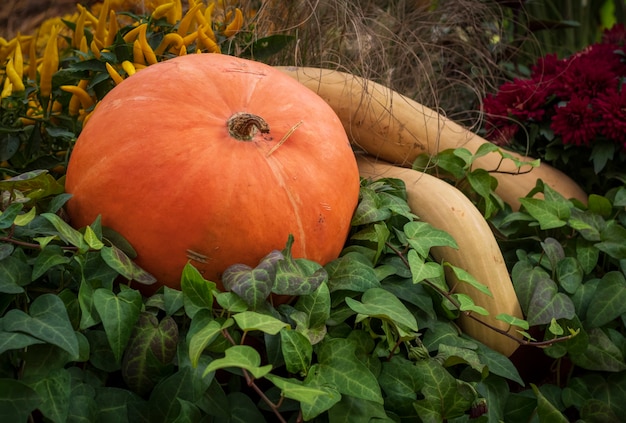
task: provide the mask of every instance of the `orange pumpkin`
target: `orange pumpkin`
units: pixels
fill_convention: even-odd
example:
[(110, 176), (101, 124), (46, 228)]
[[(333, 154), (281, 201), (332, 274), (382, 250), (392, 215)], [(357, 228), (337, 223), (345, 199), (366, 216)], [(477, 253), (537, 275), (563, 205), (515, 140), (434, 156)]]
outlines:
[(235, 263), (254, 265), (271, 250), (284, 248), (290, 233), (294, 236), (293, 255), (325, 263), (337, 257), (345, 242), (358, 198), (359, 176), (355, 158), (340, 120), (326, 102), (295, 80), (264, 64), (220, 54), (195, 54), (176, 58), (153, 65), (126, 79), (108, 93), (98, 105), (78, 138), (67, 169), (66, 190), (73, 195), (66, 207), (72, 223), (76, 227), (88, 226), (100, 214), (103, 224), (122, 234), (137, 251), (136, 263), (158, 278), (158, 286), (179, 287), (181, 271), (190, 258), (207, 279), (218, 282), (224, 269)]

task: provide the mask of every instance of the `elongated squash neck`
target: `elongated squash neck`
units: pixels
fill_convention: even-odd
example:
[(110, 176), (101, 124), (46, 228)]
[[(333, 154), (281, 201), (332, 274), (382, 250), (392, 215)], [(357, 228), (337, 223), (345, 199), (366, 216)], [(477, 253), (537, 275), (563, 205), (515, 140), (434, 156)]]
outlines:
[(249, 113), (239, 112), (232, 115), (227, 121), (227, 125), (230, 136), (240, 141), (251, 141), (257, 132), (265, 133), (269, 133), (270, 129), (269, 126), (265, 120), (259, 116)]

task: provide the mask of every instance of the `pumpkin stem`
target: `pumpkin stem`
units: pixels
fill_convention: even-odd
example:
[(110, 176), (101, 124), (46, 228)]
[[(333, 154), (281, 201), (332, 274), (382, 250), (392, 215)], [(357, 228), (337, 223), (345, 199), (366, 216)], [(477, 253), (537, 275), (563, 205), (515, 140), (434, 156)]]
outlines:
[(240, 141), (248, 141), (252, 139), (257, 132), (265, 133), (269, 133), (270, 129), (269, 126), (265, 120), (258, 116), (250, 113), (239, 112), (234, 114), (228, 119), (227, 124), (230, 136)]

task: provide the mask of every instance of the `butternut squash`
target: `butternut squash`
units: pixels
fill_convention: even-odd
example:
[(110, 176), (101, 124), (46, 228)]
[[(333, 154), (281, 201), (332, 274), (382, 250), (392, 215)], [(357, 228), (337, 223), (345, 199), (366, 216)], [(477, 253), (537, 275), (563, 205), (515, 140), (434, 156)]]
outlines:
[[(417, 156), (423, 153), (433, 154), (444, 149), (464, 147), (473, 152), (488, 141), (435, 111), (412, 100), (378, 83), (340, 71), (306, 67), (278, 67), (281, 71), (297, 80), (320, 95), (334, 110), (341, 120), (352, 143), (370, 155), (403, 167), (410, 167)], [(497, 194), (515, 210), (520, 208), (519, 199), (535, 187), (538, 178), (567, 198), (574, 198), (586, 203), (587, 195), (570, 177), (545, 163), (535, 168), (528, 166), (518, 171), (510, 160), (501, 161), (501, 156), (494, 152), (477, 159), (474, 165), (489, 171), (497, 169), (502, 173), (493, 173), (498, 181)], [(511, 153), (516, 158), (527, 161), (534, 159)]]
[[(451, 271), (445, 275), (450, 286), (454, 286), (455, 292), (465, 293), (473, 299), (476, 305), (482, 306), (489, 312), (489, 316), (476, 316), (480, 319), (520, 339), (521, 335), (507, 324), (494, 318), (502, 312), (520, 318), (524, 318), (500, 249), (489, 226), (480, 212), (464, 194), (451, 185), (433, 176), (410, 169), (394, 166), (375, 158), (357, 156), (360, 175), (374, 180), (387, 177), (402, 179), (406, 185), (409, 205), (412, 211), (424, 221), (439, 229), (444, 230), (454, 238), (460, 248), (439, 247), (433, 248), (431, 252), (436, 260), (448, 262), (467, 271), (475, 278), (490, 289), (493, 297), (488, 296), (466, 283), (457, 281)], [(520, 344), (514, 340), (493, 330), (465, 315), (460, 316), (459, 325), (464, 332), (504, 355), (510, 356)]]

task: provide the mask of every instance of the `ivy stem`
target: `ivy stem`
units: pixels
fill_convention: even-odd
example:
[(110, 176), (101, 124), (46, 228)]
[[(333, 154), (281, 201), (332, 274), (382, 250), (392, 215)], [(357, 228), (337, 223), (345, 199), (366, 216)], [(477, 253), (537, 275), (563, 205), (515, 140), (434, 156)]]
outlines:
[[(459, 302), (448, 292), (425, 280), (425, 283), (449, 301), (460, 311), (465, 315), (490, 329), (503, 335), (517, 342), (521, 345), (528, 345), (542, 348), (571, 339), (573, 335), (568, 335), (560, 337), (556, 337), (552, 339), (543, 341), (532, 341), (518, 338), (512, 335), (508, 332), (492, 325), (478, 318), (470, 311), (461, 311)], [(410, 268), (408, 260), (402, 252), (387, 241), (385, 245), (389, 248), (400, 258), (407, 268)]]
[[(286, 423), (286, 421), (283, 417), (278, 410), (280, 403), (278, 405), (273, 403), (265, 394), (255, 383), (253, 378), (246, 369), (241, 368), (244, 377), (248, 386), (252, 388), (259, 396), (273, 411), (277, 418), (280, 423)], [(233, 345), (238, 345), (234, 340), (230, 334), (226, 329), (222, 329), (222, 335)]]

